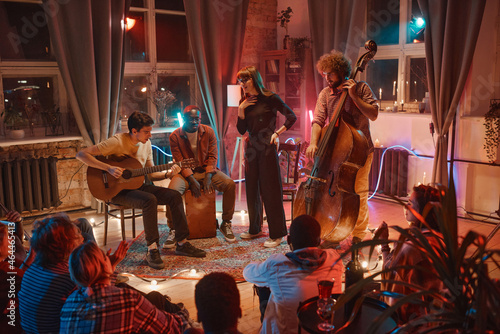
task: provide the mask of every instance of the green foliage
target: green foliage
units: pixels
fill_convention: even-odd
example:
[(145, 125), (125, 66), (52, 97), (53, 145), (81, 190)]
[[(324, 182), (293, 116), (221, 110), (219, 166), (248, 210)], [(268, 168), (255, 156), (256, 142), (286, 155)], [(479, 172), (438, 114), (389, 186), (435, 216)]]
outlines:
[(280, 26), (285, 28), (287, 36), (288, 34), (288, 23), (290, 22), (292, 11), (291, 7), (287, 7), (287, 9), (286, 10), (282, 10), (279, 12), (278, 13), (277, 18), (277, 22), (280, 22)]
[(12, 106), (8, 106), (5, 110), (5, 111), (0, 115), (4, 117), (4, 124), (9, 128), (14, 130), (18, 130), (26, 126), (27, 125), (27, 121), (23, 116), (22, 112), (21, 112), (17, 110)]
[(500, 140), (500, 102), (491, 101), (490, 108), (488, 112), (484, 115), (485, 137), (485, 141), (484, 148), (486, 151), (488, 159), (492, 163), (497, 159), (496, 155)]
[[(410, 241), (422, 258), (428, 259), (434, 269), (432, 275), (442, 283), (443, 288), (439, 291), (411, 283), (394, 280), (383, 279), (381, 274), (401, 269), (411, 269), (429, 274), (430, 269), (417, 266), (395, 266), (373, 274), (347, 289), (337, 302), (336, 309), (340, 308), (358, 292), (375, 283), (387, 283), (410, 288), (414, 291), (405, 295), (388, 291), (372, 292), (380, 297), (392, 297), (396, 302), (384, 311), (371, 325), (368, 333), (375, 333), (385, 320), (393, 315), (402, 305), (411, 304), (418, 305), (426, 311), (421, 314), (415, 314), (410, 320), (392, 332), (397, 333), (473, 333), (500, 332), (500, 286), (498, 281), (489, 277), (489, 272), (500, 269), (498, 261), (500, 251), (487, 248), (487, 237), (470, 230), (459, 244), (457, 233), (456, 200), (453, 193), (448, 191), (445, 187), (439, 187), (441, 198), (440, 203), (430, 204), (436, 211), (439, 227), (442, 234), (432, 231), (424, 235), (420, 229), (414, 227), (405, 229), (397, 226), (390, 227), (398, 232), (400, 236), (398, 240), (379, 240), (376, 232), (374, 239), (353, 245), (352, 248), (359, 248), (369, 247), (370, 258), (377, 245), (396, 243), (395, 252), (398, 252), (402, 245)], [(424, 218), (408, 206), (408, 209), (426, 225)], [(354, 313), (344, 327), (356, 319)], [(432, 246), (427, 238), (433, 238), (437, 245)], [(357, 300), (355, 309), (361, 305), (362, 300)], [(429, 212), (429, 207), (425, 207), (423, 217)], [(488, 269), (486, 260), (494, 267)], [(350, 250), (341, 256), (343, 257), (350, 253)]]

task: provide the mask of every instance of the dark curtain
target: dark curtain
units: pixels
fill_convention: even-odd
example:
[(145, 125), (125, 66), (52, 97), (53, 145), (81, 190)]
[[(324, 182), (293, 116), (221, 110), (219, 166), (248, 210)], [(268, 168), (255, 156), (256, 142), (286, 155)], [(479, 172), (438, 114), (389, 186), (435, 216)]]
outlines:
[(87, 145), (94, 144), (106, 139), (114, 134), (116, 127), (120, 89), (123, 77), (124, 61), (124, 23), (130, 4), (130, 0), (89, 0), (67, 1), (63, 2), (50, 0), (42, 0), (47, 9), (46, 13), (51, 40), (59, 67), (68, 95), (69, 101), (80, 131)]
[[(359, 52), (359, 48), (363, 46), (366, 41), (364, 31), (367, 0), (308, 0), (309, 18), (312, 41), (312, 47), (313, 65), (324, 54), (329, 52), (333, 49), (344, 53), (354, 66)], [(317, 95), (324, 88), (325, 83), (322, 77), (315, 71), (315, 77), (316, 89)]]
[[(462, 94), (469, 72), (483, 16), (486, 0), (469, 1), (447, 0), (449, 1), (417, 0), (426, 21), (425, 38), (426, 62), (432, 118), (438, 138), (437, 143), (433, 169), (433, 182), (448, 185), (450, 189), (454, 189), (453, 182), (449, 182), (447, 166), (448, 140), (448, 133), (451, 125), (456, 115), (456, 110)], [(452, 173), (449, 180), (453, 180)]]
[(232, 0), (204, 1), (194, 0), (184, 0), (185, 9), (191, 48), (195, 65), (198, 81), (203, 101), (204, 107), (207, 112), (210, 123), (216, 134), (218, 140), (219, 156), (219, 166), (223, 171), (227, 171), (224, 143), (224, 137), (229, 124), (226, 112), (227, 106), (227, 84), (235, 84), (236, 76), (240, 64), (249, 0), (236, 1)]

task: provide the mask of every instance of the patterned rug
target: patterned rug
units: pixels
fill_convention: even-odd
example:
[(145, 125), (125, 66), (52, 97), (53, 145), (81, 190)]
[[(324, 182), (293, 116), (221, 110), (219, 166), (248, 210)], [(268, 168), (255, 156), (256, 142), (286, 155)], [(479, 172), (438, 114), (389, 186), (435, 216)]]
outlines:
[[(198, 271), (202, 271), (207, 274), (213, 272), (226, 272), (232, 276), (237, 280), (243, 281), (243, 270), (246, 265), (252, 261), (264, 261), (272, 254), (289, 252), (290, 250), (285, 240), (276, 248), (267, 248), (263, 247), (263, 243), (268, 237), (268, 232), (266, 224), (263, 229), (264, 236), (251, 240), (243, 240), (238, 237), (240, 233), (247, 231), (248, 227), (244, 226), (233, 226), (233, 232), (236, 236), (236, 242), (232, 243), (226, 242), (221, 233), (217, 230), (217, 236), (213, 238), (199, 239), (189, 240), (193, 245), (206, 251), (208, 255), (204, 258), (195, 258), (175, 255), (175, 249), (161, 249), (160, 253), (165, 264), (165, 268), (161, 270), (156, 270), (148, 266), (145, 258), (147, 250), (144, 233), (141, 233), (133, 242), (124, 260), (117, 266), (116, 271), (128, 273), (143, 277), (168, 278), (189, 278), (189, 276), (179, 274), (195, 269)], [(159, 225), (160, 239), (160, 243), (162, 246), (168, 236), (168, 229), (167, 225)]]

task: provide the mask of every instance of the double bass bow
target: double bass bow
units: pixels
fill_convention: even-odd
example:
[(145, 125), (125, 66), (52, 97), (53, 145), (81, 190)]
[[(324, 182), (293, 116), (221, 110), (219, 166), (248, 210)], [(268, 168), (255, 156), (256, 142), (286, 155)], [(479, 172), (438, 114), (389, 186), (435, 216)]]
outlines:
[[(329, 125), (323, 128), (311, 173), (306, 181), (300, 184), (294, 203), (293, 211), (295, 215), (307, 214), (315, 217), (321, 226), (321, 238), (326, 241), (337, 242), (342, 241), (350, 235), (354, 228), (358, 218), (360, 203), (359, 196), (355, 191), (356, 176), (359, 170), (366, 163), (369, 146), (366, 136), (359, 130), (344, 120), (343, 110), (348, 94), (345, 88), (341, 94), (340, 100), (330, 119)], [(358, 72), (364, 71), (366, 65), (376, 54), (377, 46), (374, 41), (370, 40), (365, 43), (366, 52), (358, 59), (355, 69), (349, 79), (355, 79)]]

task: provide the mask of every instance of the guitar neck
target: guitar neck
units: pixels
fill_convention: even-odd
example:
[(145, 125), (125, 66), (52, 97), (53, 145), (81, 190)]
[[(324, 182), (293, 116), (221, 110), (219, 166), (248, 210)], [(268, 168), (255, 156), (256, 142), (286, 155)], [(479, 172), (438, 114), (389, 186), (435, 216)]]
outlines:
[(135, 177), (153, 173), (157, 172), (171, 168), (174, 164), (177, 164), (182, 167), (182, 162), (177, 163), (175, 162), (170, 162), (166, 164), (153, 166), (130, 170), (132, 173), (132, 177)]

